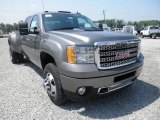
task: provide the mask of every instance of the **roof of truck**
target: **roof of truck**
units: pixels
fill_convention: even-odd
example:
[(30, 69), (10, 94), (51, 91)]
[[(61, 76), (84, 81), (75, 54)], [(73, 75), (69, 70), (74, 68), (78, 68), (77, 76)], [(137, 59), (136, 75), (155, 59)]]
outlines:
[(68, 14), (81, 14), (79, 12), (75, 13), (72, 13), (68, 11), (55, 11), (57, 12), (51, 11), (43, 11), (45, 12), (40, 12), (36, 14), (46, 14), (57, 13), (61, 14), (59, 13)]

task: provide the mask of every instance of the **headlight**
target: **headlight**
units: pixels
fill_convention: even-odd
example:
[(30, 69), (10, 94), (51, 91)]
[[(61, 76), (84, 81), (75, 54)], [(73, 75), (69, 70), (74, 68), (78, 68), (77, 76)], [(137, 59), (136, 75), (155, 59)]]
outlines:
[(67, 50), (68, 63), (73, 63), (71, 64), (78, 63), (94, 63), (94, 48), (92, 47), (88, 47), (74, 46), (69, 46), (68, 45)]
[(141, 41), (139, 41), (138, 46), (138, 52), (137, 57), (139, 58), (141, 51)]

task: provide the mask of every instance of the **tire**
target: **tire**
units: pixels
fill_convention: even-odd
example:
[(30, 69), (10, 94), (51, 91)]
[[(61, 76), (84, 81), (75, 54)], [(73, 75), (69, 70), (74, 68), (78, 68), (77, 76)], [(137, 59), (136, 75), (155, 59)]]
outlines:
[[(50, 99), (55, 105), (59, 105), (64, 104), (67, 100), (64, 94), (60, 80), (60, 78), (57, 68), (53, 63), (50, 63), (46, 65), (44, 71), (44, 76), (45, 80), (44, 80), (45, 82), (47, 78), (47, 74), (51, 74), (53, 76), (55, 89), (56, 90), (54, 94), (53, 96), (53, 91), (51, 94), (51, 90), (49, 91), (48, 89), (47, 93)], [(50, 81), (50, 86), (51, 84), (53, 85), (52, 81), (51, 83)]]
[(150, 38), (152, 38), (152, 35), (149, 35)]
[(158, 34), (153, 34), (151, 35), (152, 39), (156, 39), (157, 35)]
[(10, 52), (11, 60), (13, 64), (18, 64), (24, 62), (24, 56), (23, 55), (18, 53), (11, 50), (11, 49), (10, 47)]
[(140, 34), (141, 38), (144, 38), (143, 33)]

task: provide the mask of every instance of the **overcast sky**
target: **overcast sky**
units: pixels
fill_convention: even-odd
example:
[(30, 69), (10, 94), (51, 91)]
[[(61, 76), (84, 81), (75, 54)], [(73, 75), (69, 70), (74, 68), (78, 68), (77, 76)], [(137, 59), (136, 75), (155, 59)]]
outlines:
[[(87, 16), (93, 20), (96, 20), (103, 19), (103, 16), (102, 11), (105, 10), (106, 12), (106, 19), (112, 19), (114, 18), (119, 19), (123, 19), (127, 21), (129, 20), (133, 21), (146, 20), (160, 20), (160, 0), (44, 0), (44, 2), (45, 10), (52, 11), (57, 11), (61, 10), (70, 11), (74, 13), (79, 12)], [(0, 0), (0, 22), (7, 23), (16, 23), (21, 20), (23, 20), (29, 15), (33, 14), (37, 12), (41, 12), (43, 10), (42, 8), (42, 4), (41, 0)]]

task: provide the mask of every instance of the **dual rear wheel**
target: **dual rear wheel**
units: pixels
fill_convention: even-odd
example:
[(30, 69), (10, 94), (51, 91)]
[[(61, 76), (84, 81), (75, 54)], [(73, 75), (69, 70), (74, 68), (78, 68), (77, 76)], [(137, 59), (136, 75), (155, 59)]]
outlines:
[(16, 64), (24, 62), (24, 56), (21, 54), (11, 50), (11, 47), (10, 49), (10, 54), (11, 60), (13, 64)]

